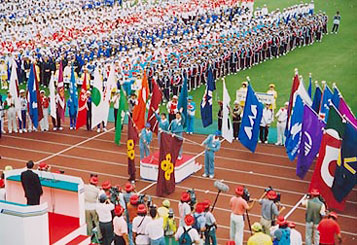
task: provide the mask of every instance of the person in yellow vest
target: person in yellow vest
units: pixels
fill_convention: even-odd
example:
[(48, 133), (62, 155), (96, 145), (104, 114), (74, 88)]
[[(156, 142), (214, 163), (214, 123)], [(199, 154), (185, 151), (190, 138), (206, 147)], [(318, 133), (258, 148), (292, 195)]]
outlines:
[(277, 96), (278, 96), (276, 91), (275, 88), (275, 84), (269, 84), (269, 91), (268, 89), (267, 94), (269, 94), (273, 95), (274, 99), (273, 104), (272, 102), (269, 109), (271, 109), (274, 113), (274, 111), (276, 108), (276, 102)]
[(8, 87), (8, 79), (7, 68), (7, 64), (6, 64), (4, 59), (2, 58), (0, 58), (0, 77), (1, 85), (1, 89), (6, 89), (7, 91)]
[(246, 81), (242, 82), (242, 86), (238, 89), (238, 92), (242, 93), (244, 95), (242, 99), (239, 100), (240, 106), (244, 106), (245, 104), (245, 99), (248, 87), (248, 83), (249, 82)]

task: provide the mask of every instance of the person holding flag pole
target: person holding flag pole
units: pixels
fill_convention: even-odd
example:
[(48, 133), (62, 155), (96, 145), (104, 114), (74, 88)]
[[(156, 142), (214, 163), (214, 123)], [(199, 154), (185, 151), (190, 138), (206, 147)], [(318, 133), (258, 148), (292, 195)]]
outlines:
[(142, 159), (150, 155), (150, 144), (152, 141), (152, 133), (150, 129), (151, 126), (150, 123), (146, 123), (144, 130), (143, 128), (139, 135), (140, 139), (139, 141), (140, 155), (140, 159)]
[[(172, 137), (177, 136), (183, 140), (184, 140), (183, 135), (184, 130), (184, 126), (185, 118), (181, 113), (180, 111), (176, 113), (176, 119), (172, 120), (172, 121), (169, 126), (169, 129), (172, 134)], [(179, 160), (183, 159), (182, 158), (182, 151), (183, 153), (182, 145), (184, 144), (182, 144), (179, 152), (178, 159)], [(181, 110), (183, 109), (182, 107)]]

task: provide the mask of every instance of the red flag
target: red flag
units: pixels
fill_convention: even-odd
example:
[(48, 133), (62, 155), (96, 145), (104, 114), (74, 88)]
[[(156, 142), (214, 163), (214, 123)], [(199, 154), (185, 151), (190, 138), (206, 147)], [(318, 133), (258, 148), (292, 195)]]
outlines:
[(325, 200), (329, 208), (334, 208), (339, 210), (343, 210), (345, 206), (345, 201), (340, 203), (335, 199), (331, 188), (332, 188), (337, 161), (339, 157), (342, 141), (339, 136), (336, 130), (332, 129), (328, 129), (324, 134), (322, 140), (320, 148), (319, 154), (309, 188), (309, 190), (314, 188), (318, 189)]
[(34, 75), (35, 79), (37, 100), (38, 112), (38, 122), (40, 122), (41, 121), (43, 117), (42, 102), (42, 101), (39, 88), (39, 83), (36, 72), (36, 67), (37, 66), (33, 65), (35, 76)]
[(145, 119), (146, 107), (146, 103), (148, 99), (149, 91), (148, 81), (147, 79), (146, 72), (144, 72), (144, 75), (142, 81), (142, 86), (139, 92), (138, 101), (138, 105), (134, 107), (133, 114), (133, 119), (136, 126), (139, 131), (145, 127)]
[(150, 104), (150, 108), (148, 114), (148, 120), (146, 120), (150, 123), (151, 127), (151, 131), (152, 131), (157, 134), (158, 134), (158, 122), (153, 111), (153, 110), (157, 111), (160, 103), (162, 99), (162, 93), (157, 84), (153, 79), (152, 81), (152, 95)]
[(83, 126), (86, 125), (87, 115), (87, 99), (88, 101), (87, 94), (87, 74), (85, 71), (84, 76), (84, 80), (82, 84), (81, 90), (78, 103), (79, 108), (78, 109), (78, 114), (76, 124), (76, 129), (78, 129)]
[(298, 74), (296, 70), (296, 74), (295, 74), (290, 95), (288, 109), (288, 118), (287, 123), (288, 123), (291, 113), (292, 107), (293, 109), (294, 97), (295, 97), (294, 95), (297, 90), (298, 90), (300, 83), (298, 76)]
[(177, 137), (173, 137), (169, 134), (163, 132), (161, 133), (160, 142), (159, 167), (156, 193), (157, 196), (163, 196), (171, 194), (175, 191), (175, 171), (174, 167), (183, 141)]
[(62, 59), (60, 62), (58, 77), (57, 91), (59, 95), (60, 99), (60, 100), (57, 106), (58, 114), (64, 123), (65, 117), (65, 102), (64, 87), (63, 74), (63, 70)]
[(128, 165), (128, 169), (129, 181), (135, 180), (136, 176), (135, 159), (135, 146), (139, 139), (138, 133), (136, 128), (133, 123), (132, 119), (129, 115), (128, 126), (128, 134), (127, 145)]

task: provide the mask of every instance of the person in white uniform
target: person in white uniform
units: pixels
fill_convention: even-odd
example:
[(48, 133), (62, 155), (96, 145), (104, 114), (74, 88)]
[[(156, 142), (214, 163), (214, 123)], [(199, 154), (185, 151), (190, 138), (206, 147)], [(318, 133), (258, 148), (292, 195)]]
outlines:
[(281, 107), (278, 111), (275, 116), (277, 119), (277, 140), (276, 145), (284, 145), (285, 141), (285, 137), (284, 133), (286, 125), (287, 119), (287, 115), (288, 107), (289, 103), (287, 101), (284, 105), (284, 107)]

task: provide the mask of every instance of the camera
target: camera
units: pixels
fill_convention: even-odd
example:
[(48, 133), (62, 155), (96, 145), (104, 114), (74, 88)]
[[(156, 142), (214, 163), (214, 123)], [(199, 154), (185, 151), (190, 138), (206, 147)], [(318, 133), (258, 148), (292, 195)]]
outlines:
[(140, 194), (138, 199), (138, 203), (140, 204), (144, 204), (148, 207), (152, 207), (153, 206), (152, 203), (153, 205), (152, 201), (152, 197), (149, 195), (144, 194)]
[(244, 191), (242, 197), (245, 201), (249, 202), (250, 200), (250, 194), (247, 188), (245, 187), (244, 186)]
[(118, 189), (118, 188), (113, 186), (113, 188), (112, 186), (109, 190), (110, 196), (110, 201), (115, 205), (119, 205), (119, 193), (120, 193)]
[(268, 186), (269, 187), (265, 188), (264, 192), (265, 190), (266, 193), (270, 191), (275, 191), (276, 193), (277, 197), (272, 201), (276, 202), (280, 202), (281, 198), (281, 193), (277, 192), (274, 190), (272, 186)]

